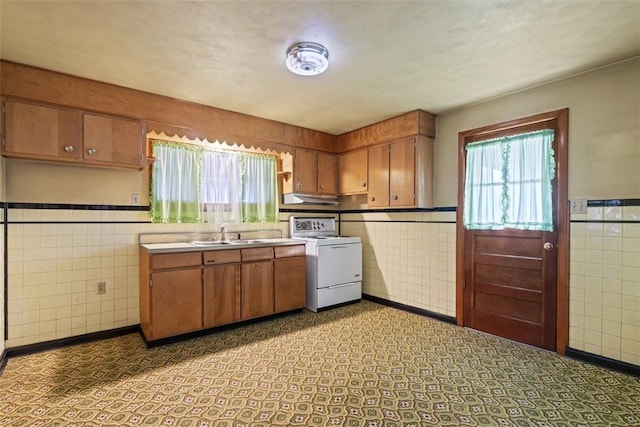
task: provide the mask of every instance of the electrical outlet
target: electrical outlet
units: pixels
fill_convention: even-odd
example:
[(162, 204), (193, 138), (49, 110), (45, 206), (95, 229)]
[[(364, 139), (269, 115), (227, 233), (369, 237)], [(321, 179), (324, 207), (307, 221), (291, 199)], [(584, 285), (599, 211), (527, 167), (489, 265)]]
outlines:
[(570, 201), (570, 213), (577, 214), (587, 214), (587, 200), (583, 199), (576, 199)]
[(131, 196), (131, 204), (134, 205), (140, 205), (140, 194), (138, 193), (132, 193)]
[(102, 281), (101, 281), (97, 283), (97, 294), (99, 295), (106, 294), (106, 282)]

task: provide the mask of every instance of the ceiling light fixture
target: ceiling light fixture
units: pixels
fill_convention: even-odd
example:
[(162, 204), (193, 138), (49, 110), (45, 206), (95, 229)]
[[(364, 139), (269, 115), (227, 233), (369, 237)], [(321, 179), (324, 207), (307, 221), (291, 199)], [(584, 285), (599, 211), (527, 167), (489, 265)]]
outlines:
[(286, 65), (289, 70), (296, 74), (304, 76), (310, 76), (317, 75), (327, 70), (329, 53), (327, 49), (320, 44), (312, 42), (301, 42), (292, 45), (287, 49), (286, 56)]

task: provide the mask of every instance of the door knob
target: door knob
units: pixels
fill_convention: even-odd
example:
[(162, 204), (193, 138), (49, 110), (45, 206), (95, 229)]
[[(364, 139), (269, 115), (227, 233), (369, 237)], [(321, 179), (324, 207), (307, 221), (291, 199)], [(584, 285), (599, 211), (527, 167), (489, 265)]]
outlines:
[(545, 242), (543, 246), (543, 249), (546, 251), (551, 251), (554, 247), (554, 245), (553, 244), (549, 242)]

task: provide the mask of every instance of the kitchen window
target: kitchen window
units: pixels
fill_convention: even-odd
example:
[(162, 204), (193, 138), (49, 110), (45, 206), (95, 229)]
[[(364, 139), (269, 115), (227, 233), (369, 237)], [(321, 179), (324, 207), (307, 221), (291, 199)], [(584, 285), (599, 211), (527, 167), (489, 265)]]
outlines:
[(542, 130), (466, 144), (467, 167), (466, 172), (463, 218), (464, 226), (468, 229), (498, 230), (507, 228), (525, 230), (553, 231), (552, 181), (555, 173), (555, 163), (552, 145), (554, 138), (554, 131), (549, 129)]
[(152, 168), (151, 185), (151, 205), (150, 214), (152, 222), (163, 223), (210, 223), (219, 224), (249, 222), (278, 222), (278, 200), (276, 170), (276, 159), (273, 155), (258, 154), (228, 150), (211, 149), (198, 145), (152, 140), (152, 150), (155, 161)]

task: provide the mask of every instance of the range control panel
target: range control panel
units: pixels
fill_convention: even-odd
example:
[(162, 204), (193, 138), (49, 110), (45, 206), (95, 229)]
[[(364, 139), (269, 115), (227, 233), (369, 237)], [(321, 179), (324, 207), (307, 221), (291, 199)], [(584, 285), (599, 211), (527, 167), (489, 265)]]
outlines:
[(328, 235), (335, 235), (335, 219), (328, 217), (295, 217), (293, 216), (289, 218), (290, 224), (290, 233), (291, 237), (317, 236)]

